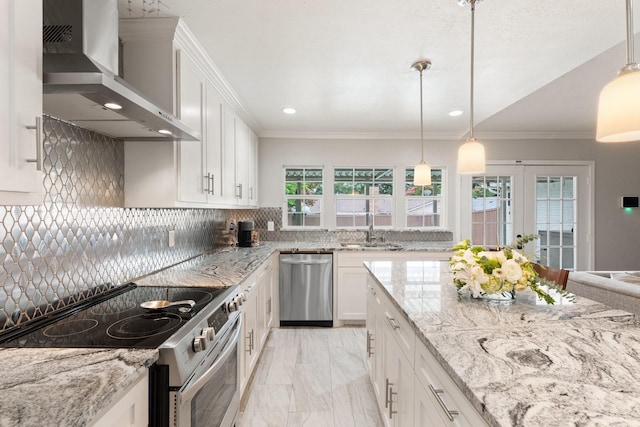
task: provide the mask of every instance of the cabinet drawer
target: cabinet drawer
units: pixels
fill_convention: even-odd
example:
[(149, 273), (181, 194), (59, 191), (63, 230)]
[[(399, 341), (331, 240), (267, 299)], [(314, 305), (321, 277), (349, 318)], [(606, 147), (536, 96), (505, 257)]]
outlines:
[(364, 268), (363, 262), (370, 261), (390, 259), (398, 255), (390, 252), (366, 251), (357, 251), (355, 252), (337, 252), (337, 260), (336, 262), (338, 267), (360, 267)]
[[(409, 322), (390, 301), (385, 299), (383, 307), (383, 324), (392, 331), (392, 335), (395, 339), (398, 346), (407, 358), (411, 366), (414, 367), (415, 337), (415, 333)], [(376, 289), (378, 293), (383, 291)]]
[(417, 341), (415, 347), (415, 374), (419, 382), (435, 407), (444, 424), (448, 426), (475, 427), (488, 425), (462, 392), (453, 381), (435, 358), (422, 342)]

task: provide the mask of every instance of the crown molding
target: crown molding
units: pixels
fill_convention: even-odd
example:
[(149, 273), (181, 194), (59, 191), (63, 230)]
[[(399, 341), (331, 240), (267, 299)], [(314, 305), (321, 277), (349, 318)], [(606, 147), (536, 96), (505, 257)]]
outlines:
[[(337, 139), (350, 140), (420, 140), (420, 133), (404, 133), (398, 132), (394, 133), (376, 132), (319, 132), (297, 131), (263, 131), (258, 136), (265, 139), (322, 139), (333, 140)], [(545, 132), (536, 131), (534, 132), (480, 132), (475, 134), (478, 140), (543, 140), (547, 139), (554, 140), (590, 140), (594, 139), (594, 132), (557, 132), (553, 131)], [(425, 133), (425, 143), (430, 140), (441, 141), (463, 141), (468, 137), (468, 133), (462, 134), (451, 132), (443, 132), (439, 133)]]

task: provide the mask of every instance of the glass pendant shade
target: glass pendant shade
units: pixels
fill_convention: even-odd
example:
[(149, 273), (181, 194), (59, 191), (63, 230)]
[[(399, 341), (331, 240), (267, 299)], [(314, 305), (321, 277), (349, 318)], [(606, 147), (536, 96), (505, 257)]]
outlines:
[(604, 87), (600, 94), (597, 119), (596, 140), (605, 143), (640, 141), (640, 71), (631, 71), (622, 73)]
[(458, 153), (457, 174), (477, 174), (485, 172), (485, 150), (483, 145), (474, 138), (471, 138), (460, 147)]
[(415, 166), (414, 171), (414, 175), (413, 186), (424, 186), (431, 185), (431, 170), (430, 166), (423, 161), (421, 163)]

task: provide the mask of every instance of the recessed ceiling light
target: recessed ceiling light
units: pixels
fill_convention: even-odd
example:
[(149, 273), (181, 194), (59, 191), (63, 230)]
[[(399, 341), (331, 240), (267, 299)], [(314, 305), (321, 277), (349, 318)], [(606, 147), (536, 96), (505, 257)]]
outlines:
[(461, 110), (453, 110), (448, 113), (448, 115), (452, 117), (456, 117), (462, 115), (463, 113), (463, 111)]
[(105, 107), (114, 110), (119, 110), (123, 108), (120, 104), (114, 103), (112, 102), (108, 102), (104, 104)]
[(157, 131), (160, 133), (166, 135), (170, 135), (172, 134), (171, 131), (165, 129), (161, 129)]
[(286, 107), (282, 109), (282, 112), (286, 114), (294, 114), (298, 111), (295, 108), (291, 107)]

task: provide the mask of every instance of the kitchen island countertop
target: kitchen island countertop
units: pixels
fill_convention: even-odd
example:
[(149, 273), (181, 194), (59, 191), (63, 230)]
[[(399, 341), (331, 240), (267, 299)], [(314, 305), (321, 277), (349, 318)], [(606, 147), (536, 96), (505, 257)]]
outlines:
[(366, 266), (392, 302), (409, 321), (416, 332), (417, 338), (426, 346), (489, 425), (498, 426), (640, 426), (640, 330), (633, 315), (578, 296), (574, 301), (561, 300), (551, 307), (537, 301), (532, 291), (519, 292), (513, 304), (495, 303), (458, 297), (455, 287), (451, 284), (447, 262), (394, 259), (389, 262), (368, 262)]

